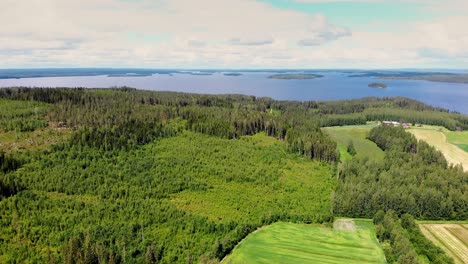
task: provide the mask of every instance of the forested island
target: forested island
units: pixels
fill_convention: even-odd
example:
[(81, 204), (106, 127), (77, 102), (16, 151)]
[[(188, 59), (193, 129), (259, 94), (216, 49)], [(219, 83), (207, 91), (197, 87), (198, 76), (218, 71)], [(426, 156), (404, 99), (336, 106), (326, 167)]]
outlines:
[(468, 83), (468, 74), (460, 74), (440, 72), (370, 72), (366, 73), (359, 73), (348, 76), (351, 77), (376, 77), (380, 79), (397, 80), (423, 80), (435, 82), (460, 83)]
[(299, 80), (310, 79), (314, 79), (323, 77), (323, 75), (315, 74), (277, 74), (267, 77), (271, 79), (292, 80)]
[(240, 76), (243, 74), (239, 73), (224, 73), (225, 76)]
[(231, 252), (238, 242), (260, 227), (277, 222), (330, 225), (339, 217), (372, 218), (387, 260), (402, 263), (420, 263), (422, 258), (431, 263), (454, 263), (451, 259), (422, 235), (414, 220), (468, 220), (467, 173), (459, 166), (449, 165), (441, 153), (423, 141), (419, 141), (401, 127), (375, 125), (364, 138), (379, 151), (381, 158), (361, 157), (351, 141), (348, 150), (359, 154), (345, 159), (336, 140), (324, 131), (324, 127), (367, 124), (387, 120), (409, 123), (441, 126), (453, 131), (468, 129), (468, 117), (403, 97), (381, 98), (370, 97), (352, 100), (317, 102), (276, 101), (270, 98), (239, 95), (210, 95), (146, 91), (126, 87), (107, 89), (35, 88), (18, 87), (0, 89), (0, 240), (0, 263), (217, 263)]
[(369, 87), (374, 88), (387, 88), (387, 85), (383, 83), (371, 83), (367, 86)]

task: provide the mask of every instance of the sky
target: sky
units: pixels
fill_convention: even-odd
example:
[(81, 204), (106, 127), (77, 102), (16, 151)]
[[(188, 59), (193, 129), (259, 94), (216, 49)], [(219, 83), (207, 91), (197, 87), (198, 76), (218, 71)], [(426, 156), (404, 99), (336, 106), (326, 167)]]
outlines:
[(223, 0), (0, 0), (0, 68), (113, 67), (118, 68), (249, 69), (331, 69), (335, 68), (384, 69), (409, 68), (468, 69), (468, 0)]

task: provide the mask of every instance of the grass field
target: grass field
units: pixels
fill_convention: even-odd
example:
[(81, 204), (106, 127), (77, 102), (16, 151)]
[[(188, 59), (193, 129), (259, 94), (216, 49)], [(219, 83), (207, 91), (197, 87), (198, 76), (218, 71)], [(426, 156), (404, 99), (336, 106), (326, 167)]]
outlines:
[(423, 234), (435, 244), (445, 251), (446, 253), (454, 259), (457, 264), (464, 264), (468, 263), (468, 224), (456, 224), (452, 223), (448, 224), (431, 224), (425, 223), (419, 225)]
[(449, 131), (443, 128), (435, 126), (425, 126), (421, 127), (412, 127), (411, 129), (407, 130), (417, 137), (417, 139), (425, 141), (443, 153), (448, 162), (454, 164), (462, 164), (465, 171), (468, 171), (468, 152), (463, 150), (463, 146), (468, 146), (463, 144), (468, 144), (468, 132), (457, 132)]
[(370, 123), (367, 125), (347, 126), (335, 127), (329, 127), (323, 128), (323, 131), (330, 135), (333, 139), (337, 141), (340, 154), (342, 162), (343, 161), (351, 159), (352, 157), (347, 151), (348, 142), (352, 141), (357, 152), (356, 157), (366, 157), (378, 159), (383, 159), (384, 153), (376, 144), (366, 138), (369, 132), (373, 127), (377, 126), (377, 123)]
[(331, 264), (346, 263), (386, 263), (384, 255), (375, 236), (375, 232), (372, 222), (367, 220), (354, 220), (354, 232), (350, 226), (350, 221), (336, 225), (334, 229), (329, 228), (317, 225), (309, 225), (285, 223), (281, 222), (263, 228), (251, 234), (234, 249), (233, 253), (224, 259), (223, 263), (231, 264), (248, 263), (327, 263)]
[(456, 145), (460, 148), (467, 152), (468, 152), (468, 131), (458, 132), (450, 131), (446, 131), (443, 133), (445, 133), (447, 137), (447, 141), (452, 144)]

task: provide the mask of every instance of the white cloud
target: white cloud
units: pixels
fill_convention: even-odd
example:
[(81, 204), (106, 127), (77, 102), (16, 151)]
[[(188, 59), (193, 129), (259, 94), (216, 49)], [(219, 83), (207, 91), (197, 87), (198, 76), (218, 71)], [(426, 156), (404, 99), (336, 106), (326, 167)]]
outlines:
[[(424, 23), (413, 23), (405, 25), (400, 31), (388, 32), (353, 31), (344, 25), (336, 25), (320, 14), (312, 15), (295, 11), (278, 9), (266, 3), (249, 0), (153, 0), (143, 0), (132, 2), (124, 0), (89, 0), (73, 1), (51, 0), (1, 0), (0, 21), (3, 26), (0, 31), (0, 68), (24, 66), (32, 67), (69, 66), (156, 67), (168, 68), (213, 67), (240, 68), (253, 67), (294, 68), (361, 67), (406, 67), (436, 63), (446, 55), (467, 66), (466, 55), (468, 48), (468, 29), (462, 26), (468, 24), (467, 16), (452, 16)], [(468, 1), (450, 0), (464, 6)], [(297, 0), (311, 2), (329, 2), (325, 1)], [(429, 0), (434, 6), (436, 1)]]

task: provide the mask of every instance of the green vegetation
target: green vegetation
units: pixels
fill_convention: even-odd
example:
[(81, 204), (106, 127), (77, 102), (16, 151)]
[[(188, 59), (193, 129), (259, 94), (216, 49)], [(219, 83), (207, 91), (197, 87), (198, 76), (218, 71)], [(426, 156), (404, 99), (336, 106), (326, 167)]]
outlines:
[(389, 263), (398, 263), (402, 264), (419, 263), (427, 263), (425, 262), (442, 264), (449, 263), (447, 264), (454, 263), (452, 259), (445, 255), (443, 251), (437, 247), (430, 241), (426, 239), (411, 215), (407, 214), (403, 214), (400, 219), (395, 213), (395, 212), (391, 210), (386, 213), (382, 211), (378, 211), (374, 217), (374, 223), (377, 229), (377, 236), (379, 240), (384, 246), (384, 250), (386, 258)]
[[(466, 175), (458, 168), (449, 168), (442, 155), (426, 144), (417, 142), (406, 132), (389, 128), (370, 128), (373, 124), (366, 125), (367, 121), (392, 116), (451, 126), (468, 126), (468, 120), (465, 116), (454, 114), (404, 98), (371, 98), (334, 102), (292, 102), (238, 95), (221, 95), (217, 96), (143, 91), (124, 87), (111, 89), (17, 88), (0, 89), (0, 136), (3, 140), (0, 151), (0, 263), (143, 263), (213, 263), (223, 258), (248, 234), (259, 227), (280, 221), (307, 224), (326, 224), (332, 222), (335, 215), (350, 216), (369, 216), (381, 209), (394, 209), (398, 214), (411, 213), (420, 219), (466, 219), (467, 203), (463, 188)], [(356, 156), (339, 166), (338, 145), (343, 146), (346, 153), (351, 140)], [(332, 125), (361, 125), (365, 127), (323, 128)], [(340, 129), (348, 129), (350, 134), (340, 134)], [(367, 234), (366, 243), (374, 243)]]
[(0, 149), (8, 153), (19, 151), (33, 151), (44, 150), (50, 147), (51, 145), (66, 141), (70, 137), (71, 131), (67, 128), (59, 128), (47, 127), (42, 129), (38, 129), (34, 131), (28, 132), (18, 132), (14, 131), (4, 132), (0, 132)]
[(50, 106), (44, 103), (36, 102), (21, 102), (17, 101), (0, 99), (0, 129), (4, 131), (11, 131), (22, 132), (33, 131), (36, 129), (46, 127), (47, 123), (44, 119), (44, 115)]
[[(59, 89), (2, 89), (3, 96), (23, 100), (30, 110), (29, 100), (40, 100), (50, 104), (46, 114), (38, 117), (60, 128), (68, 127), (72, 132), (70, 138), (45, 150), (36, 149), (24, 159), (14, 152), (1, 159), (3, 169), (0, 178), (1, 195), (0, 248), (1, 262), (79, 262), (91, 263), (89, 259), (98, 259), (118, 263), (137, 263), (145, 261), (165, 263), (193, 262), (199, 260), (221, 259), (244, 237), (257, 227), (280, 220), (311, 223), (332, 221), (330, 196), (335, 183), (333, 165), (321, 162), (336, 159), (336, 144), (326, 137), (314, 123), (299, 119), (292, 123), (287, 110), (273, 110), (263, 104), (270, 103), (243, 96), (212, 97), (171, 93), (153, 93), (124, 88), (109, 90)], [(30, 133), (46, 134), (40, 127)], [(301, 126), (307, 127), (307, 133), (302, 132)], [(288, 141), (283, 140), (288, 133)]]
[[(369, 123), (368, 125), (364, 125), (336, 127), (330, 127), (322, 128), (323, 131), (329, 135), (335, 140), (337, 141), (341, 159), (343, 161), (349, 160), (352, 156), (356, 156), (358, 158), (363, 158), (365, 157), (380, 160), (382, 160), (384, 156), (384, 152), (373, 142), (367, 139), (370, 130), (378, 124), (375, 123)], [(349, 151), (349, 144), (351, 141), (357, 155), (352, 155)]]
[(342, 231), (316, 225), (307, 225), (284, 223), (276, 223), (258, 230), (250, 235), (236, 247), (232, 254), (227, 257), (223, 262), (227, 264), (246, 263), (386, 263), (382, 250), (378, 244), (372, 222), (364, 220), (353, 220), (357, 226), (357, 231)]
[(386, 211), (392, 209), (399, 215), (408, 213), (420, 219), (468, 219), (468, 197), (466, 193), (466, 183), (467, 175), (460, 166), (448, 167), (447, 162), (441, 153), (422, 141), (417, 141), (415, 137), (400, 127), (379, 126), (371, 130), (369, 138), (385, 151), (385, 158), (381, 161), (365, 158), (348, 161), (344, 163), (339, 174), (339, 182), (334, 199), (334, 212), (339, 215), (355, 217), (370, 217), (380, 210)]
[(447, 140), (448, 142), (457, 146), (467, 152), (468, 152), (468, 131), (445, 131), (444, 133), (446, 134)]
[[(30, 258), (43, 260), (49, 257), (46, 253), (49, 249), (56, 261), (65, 261), (58, 253), (69, 254), (63, 246), (89, 234), (94, 248), (105, 246), (105, 258), (111, 254), (116, 258), (141, 261), (144, 253), (152, 245), (162, 252), (159, 260), (163, 263), (186, 262), (186, 256), (191, 255), (196, 259), (205, 253), (211, 258), (222, 258), (241, 239), (255, 227), (277, 221), (321, 222), (330, 220), (330, 209), (329, 194), (333, 187), (328, 166), (305, 160), (286, 153), (283, 144), (261, 135), (233, 141), (187, 132), (179, 136), (159, 141), (131, 151), (118, 151), (108, 152), (92, 148), (72, 149), (52, 152), (45, 156), (39, 157), (8, 176), (9, 180), (27, 190), (0, 202), (3, 222), (1, 226), (3, 242), (0, 248), (0, 255), (19, 260)], [(16, 229), (11, 229), (10, 222), (15, 221)]]
[(273, 79), (292, 80), (299, 80), (310, 79), (314, 79), (323, 77), (323, 75), (315, 74), (276, 74), (268, 77), (268, 78)]

